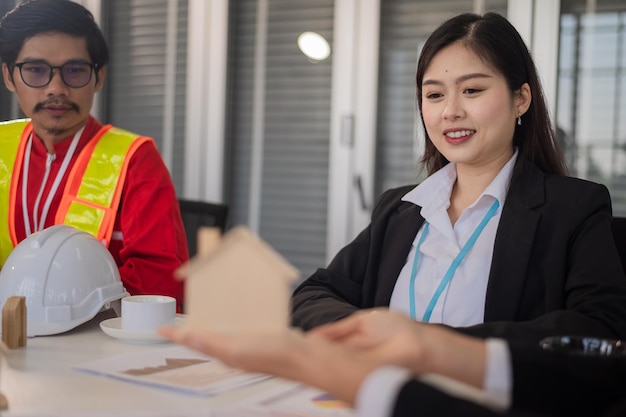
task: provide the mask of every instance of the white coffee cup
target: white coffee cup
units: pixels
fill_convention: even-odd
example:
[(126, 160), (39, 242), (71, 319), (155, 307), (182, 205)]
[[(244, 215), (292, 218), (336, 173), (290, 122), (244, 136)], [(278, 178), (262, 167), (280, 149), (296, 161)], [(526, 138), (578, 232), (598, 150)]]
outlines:
[(121, 328), (126, 331), (145, 332), (155, 331), (162, 326), (175, 324), (176, 310), (176, 301), (173, 297), (158, 295), (136, 295), (122, 298), (121, 303)]

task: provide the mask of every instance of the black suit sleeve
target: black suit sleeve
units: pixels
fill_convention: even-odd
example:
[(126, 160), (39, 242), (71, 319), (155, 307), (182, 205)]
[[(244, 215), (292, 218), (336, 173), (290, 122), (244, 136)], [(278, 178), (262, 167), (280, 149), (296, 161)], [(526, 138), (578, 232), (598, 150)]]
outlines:
[(604, 416), (626, 399), (626, 356), (592, 356), (545, 351), (535, 347), (531, 348), (511, 345), (511, 354), (513, 365), (513, 409), (540, 412), (556, 416)]
[[(411, 204), (402, 202), (400, 198), (415, 186), (406, 186), (383, 193), (372, 213), (372, 222), (350, 243), (338, 252), (327, 268), (320, 268), (295, 289), (292, 299), (292, 324), (307, 330), (345, 317), (360, 309), (378, 306), (387, 306), (389, 302), (376, 302), (375, 298), (381, 284), (378, 279), (380, 259), (390, 253), (399, 259), (390, 263), (400, 268), (407, 256), (397, 249), (399, 240), (388, 228), (388, 222), (393, 213), (397, 212), (399, 206), (405, 206), (418, 212), (417, 208)], [(408, 233), (408, 245), (402, 245), (407, 254), (418, 227), (417, 222), (413, 232)], [(391, 281), (391, 286), (395, 282), (396, 274)]]
[(513, 378), (512, 407), (507, 413), (501, 414), (468, 401), (450, 396), (435, 388), (415, 380), (409, 381), (403, 386), (396, 399), (393, 417), (426, 416), (453, 416), (476, 417), (510, 416), (617, 417), (626, 415), (626, 356), (587, 356), (545, 351), (535, 347), (512, 345), (511, 351)]

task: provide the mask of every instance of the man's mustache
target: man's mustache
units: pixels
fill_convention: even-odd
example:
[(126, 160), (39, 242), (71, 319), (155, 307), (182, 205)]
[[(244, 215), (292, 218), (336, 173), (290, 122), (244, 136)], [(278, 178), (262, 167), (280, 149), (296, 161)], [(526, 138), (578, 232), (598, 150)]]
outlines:
[(69, 108), (77, 112), (79, 111), (78, 105), (70, 101), (61, 99), (50, 99), (36, 104), (33, 110), (35, 113), (44, 109), (47, 107), (62, 107)]

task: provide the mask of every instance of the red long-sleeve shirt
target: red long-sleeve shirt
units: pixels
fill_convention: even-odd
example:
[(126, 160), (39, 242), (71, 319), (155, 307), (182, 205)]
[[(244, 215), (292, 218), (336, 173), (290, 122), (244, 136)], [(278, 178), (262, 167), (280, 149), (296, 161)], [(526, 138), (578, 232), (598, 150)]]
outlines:
[[(123, 284), (130, 294), (151, 294), (168, 295), (176, 298), (179, 306), (183, 303), (183, 284), (173, 278), (173, 271), (189, 259), (186, 238), (175, 190), (169, 173), (156, 147), (151, 141), (140, 146), (130, 161), (109, 249), (117, 264)], [(50, 157), (42, 141), (34, 134), (30, 156), (27, 184), (27, 204), (31, 230), (34, 230), (34, 218), (40, 219), (47, 198), (72, 141), (72, 136), (53, 145), (55, 154), (50, 164), (49, 174), (45, 175), (47, 159)], [(79, 153), (102, 126), (96, 119), (90, 117), (80, 138), (76, 149), (53, 198), (44, 221), (44, 228), (54, 225), (54, 221), (70, 171)], [(22, 199), (23, 179), (20, 169), (14, 221), (19, 242), (26, 238)], [(45, 180), (37, 213), (34, 213), (37, 197)]]

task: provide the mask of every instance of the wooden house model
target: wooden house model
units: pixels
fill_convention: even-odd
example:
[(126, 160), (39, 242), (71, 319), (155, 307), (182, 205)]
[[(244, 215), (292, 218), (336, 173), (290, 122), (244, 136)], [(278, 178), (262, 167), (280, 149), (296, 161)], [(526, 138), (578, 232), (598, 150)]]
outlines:
[(200, 328), (212, 331), (249, 333), (254, 332), (280, 332), (289, 328), (290, 316), (290, 296), (293, 283), (299, 274), (284, 258), (247, 228), (240, 226), (230, 230), (221, 238), (217, 237), (215, 243), (199, 242), (199, 247), (206, 248), (184, 267), (185, 283), (185, 312), (187, 316), (184, 327), (189, 328)]

